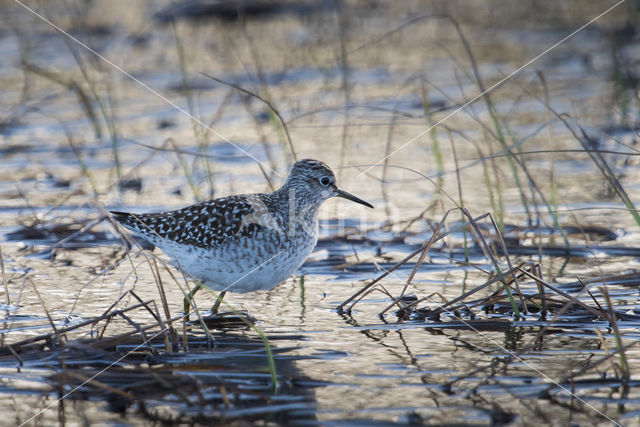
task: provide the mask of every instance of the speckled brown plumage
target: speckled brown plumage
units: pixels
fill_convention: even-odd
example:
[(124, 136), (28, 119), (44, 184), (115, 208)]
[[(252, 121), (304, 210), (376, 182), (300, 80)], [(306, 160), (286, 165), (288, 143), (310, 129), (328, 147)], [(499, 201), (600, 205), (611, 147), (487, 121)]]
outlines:
[[(167, 239), (181, 244), (190, 245), (206, 249), (221, 245), (227, 240), (244, 236), (254, 237), (258, 231), (264, 227), (257, 223), (246, 223), (246, 218), (251, 215), (255, 215), (260, 205), (264, 203), (262, 195), (241, 195), (228, 197), (200, 203), (171, 212), (138, 215), (121, 212), (112, 212), (116, 220), (126, 227), (135, 231), (141, 235), (153, 240), (160, 239)], [(252, 197), (258, 199), (254, 204), (247, 201)]]

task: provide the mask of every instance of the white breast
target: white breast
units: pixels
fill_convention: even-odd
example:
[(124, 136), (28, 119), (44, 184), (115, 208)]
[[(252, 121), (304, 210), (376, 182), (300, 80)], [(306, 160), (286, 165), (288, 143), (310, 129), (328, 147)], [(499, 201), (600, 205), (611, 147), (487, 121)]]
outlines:
[(304, 262), (315, 246), (317, 241), (317, 233), (315, 229), (312, 235), (302, 235), (292, 240), (287, 240), (282, 233), (279, 240), (271, 238), (249, 237), (242, 237), (229, 246), (218, 248), (206, 249), (183, 245), (169, 241), (158, 242), (158, 246), (168, 255), (173, 258), (180, 269), (191, 277), (200, 280), (208, 287), (217, 291), (228, 291), (241, 293), (271, 289), (284, 281), (294, 273)]

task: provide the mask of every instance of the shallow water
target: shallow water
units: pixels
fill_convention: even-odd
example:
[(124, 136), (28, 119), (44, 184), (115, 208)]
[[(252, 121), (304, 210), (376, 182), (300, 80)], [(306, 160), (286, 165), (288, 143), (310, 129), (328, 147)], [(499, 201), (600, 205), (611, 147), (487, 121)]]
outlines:
[[(521, 70), (491, 92), (492, 105), (481, 97), (458, 111), (479, 94), (470, 59), (450, 21), (420, 16), (449, 12), (460, 24), (487, 89), (611, 6), (593, 2), (544, 2), (531, 9), (511, 10), (499, 2), (322, 3), (323, 7), (230, 21), (213, 18), (176, 20), (175, 29), (152, 18), (167, 2), (43, 3), (40, 12), (132, 75), (126, 75), (92, 55), (17, 4), (1, 6), (0, 61), (0, 239), (9, 299), (3, 289), (3, 351), (20, 341), (99, 316), (124, 294), (118, 309), (138, 303), (128, 291), (162, 306), (149, 258), (135, 248), (126, 257), (123, 242), (108, 221), (99, 221), (106, 209), (148, 212), (171, 209), (229, 194), (266, 191), (281, 184), (292, 159), (288, 145), (264, 104), (203, 76), (201, 71), (269, 98), (287, 122), (297, 157), (319, 158), (335, 168), (340, 186), (377, 206), (374, 211), (337, 199), (321, 207), (319, 247), (295, 276), (272, 291), (226, 297), (227, 308), (248, 310), (274, 349), (281, 390), (271, 394), (262, 343), (254, 330), (213, 331), (219, 346), (211, 348), (196, 327), (189, 351), (154, 353), (150, 365), (169, 367), (168, 381), (196, 378), (210, 401), (224, 400), (215, 381), (239, 386), (249, 407), (185, 405), (179, 393), (149, 396), (145, 401), (155, 417), (184, 422), (243, 419), (306, 424), (367, 425), (373, 422), (530, 425), (536, 422), (639, 425), (638, 368), (638, 256), (640, 249), (638, 226), (614, 188), (555, 112), (570, 115), (573, 129), (582, 127), (632, 202), (638, 199), (636, 69), (640, 52), (635, 37), (634, 5), (621, 5)], [(630, 379), (621, 379), (621, 358), (604, 358), (617, 350), (615, 334), (608, 321), (577, 309), (543, 319), (537, 311), (515, 316), (507, 298), (476, 306), (470, 303), (500, 289), (495, 284), (464, 300), (470, 305), (430, 318), (429, 311), (486, 282), (496, 267), (470, 236), (455, 228), (462, 216), (455, 210), (445, 219), (451, 234), (434, 244), (405, 293), (424, 300), (402, 321), (394, 308), (379, 316), (392, 300), (381, 292), (370, 293), (347, 314), (335, 309), (358, 290), (424, 244), (453, 203), (463, 203), (474, 218), (489, 211), (503, 227), (508, 259), (487, 219), (479, 223), (502, 272), (524, 260), (539, 263), (543, 279), (591, 307), (599, 308), (579, 282), (585, 281), (600, 306), (608, 308), (600, 288), (605, 283), (615, 309)], [(45, 348), (22, 355), (22, 367), (9, 352), (0, 359), (2, 412), (11, 423), (151, 423), (154, 417), (128, 405), (122, 419), (120, 403), (83, 388), (57, 404), (56, 375), (61, 373), (59, 348)], [(139, 345), (129, 341), (100, 355), (81, 347), (101, 329), (86, 327), (69, 334), (75, 345), (62, 360), (86, 373)], [(176, 280), (163, 268), (164, 255), (156, 251), (171, 317), (181, 313), (185, 280), (170, 267)], [(154, 323), (149, 311), (138, 309), (106, 326), (106, 337)], [(415, 257), (380, 282), (392, 296), (399, 296), (417, 261)], [(104, 384), (125, 388), (126, 373), (101, 373)], [(519, 285), (527, 296), (539, 292), (536, 283), (524, 277)], [(214, 303), (215, 297), (201, 292), (195, 300), (202, 311)], [(135, 353), (118, 368), (131, 369), (137, 362)], [(88, 97), (91, 109), (82, 106), (80, 92)], [(567, 300), (555, 294), (556, 310)], [(186, 112), (211, 128), (199, 127)], [(499, 131), (490, 114), (498, 112)]]

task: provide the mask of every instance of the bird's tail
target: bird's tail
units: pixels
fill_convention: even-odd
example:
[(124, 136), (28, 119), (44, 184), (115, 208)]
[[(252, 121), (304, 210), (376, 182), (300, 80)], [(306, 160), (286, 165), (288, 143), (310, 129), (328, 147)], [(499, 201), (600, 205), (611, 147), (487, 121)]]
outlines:
[(126, 212), (114, 211), (110, 211), (116, 221), (126, 227), (132, 229), (139, 229), (139, 221), (136, 217), (136, 215)]
[(138, 215), (126, 212), (110, 211), (114, 219), (123, 226), (133, 233), (132, 237), (141, 248), (146, 249), (153, 250), (155, 245), (153, 235), (148, 232), (148, 227), (144, 224), (142, 220)]

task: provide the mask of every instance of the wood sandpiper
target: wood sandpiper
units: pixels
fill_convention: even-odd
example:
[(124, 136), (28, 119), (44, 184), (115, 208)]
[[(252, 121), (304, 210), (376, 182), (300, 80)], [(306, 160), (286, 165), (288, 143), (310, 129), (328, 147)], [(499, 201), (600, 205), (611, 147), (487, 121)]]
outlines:
[(372, 208), (371, 204), (337, 188), (334, 174), (326, 164), (318, 160), (305, 159), (295, 163), (284, 185), (279, 189), (271, 193), (237, 195), (211, 200), (173, 211), (149, 214), (138, 214), (111, 211), (116, 221), (158, 247), (174, 260), (180, 270), (213, 290), (221, 291), (221, 296), (213, 310), (216, 311), (222, 296), (227, 291), (240, 293), (271, 289), (283, 282), (300, 267), (317, 243), (317, 216), (320, 205), (330, 197), (341, 197)]

